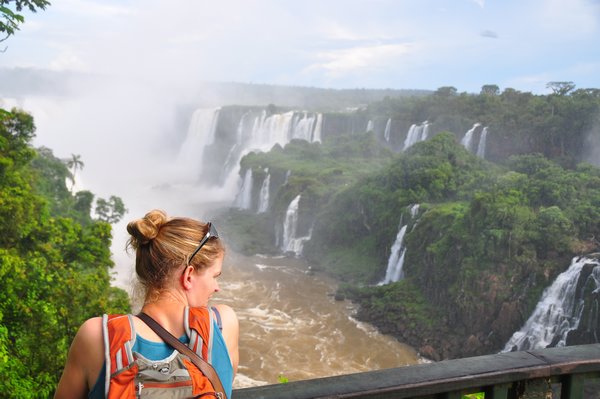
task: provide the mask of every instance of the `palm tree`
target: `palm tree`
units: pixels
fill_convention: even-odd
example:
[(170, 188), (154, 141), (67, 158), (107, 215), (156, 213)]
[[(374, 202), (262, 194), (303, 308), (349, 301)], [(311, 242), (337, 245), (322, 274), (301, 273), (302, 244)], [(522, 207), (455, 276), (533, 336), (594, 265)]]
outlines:
[(66, 164), (67, 166), (71, 171), (70, 179), (72, 183), (71, 190), (72, 192), (75, 185), (75, 176), (77, 171), (83, 169), (84, 165), (80, 155), (72, 154), (71, 153), (71, 158), (67, 160)]

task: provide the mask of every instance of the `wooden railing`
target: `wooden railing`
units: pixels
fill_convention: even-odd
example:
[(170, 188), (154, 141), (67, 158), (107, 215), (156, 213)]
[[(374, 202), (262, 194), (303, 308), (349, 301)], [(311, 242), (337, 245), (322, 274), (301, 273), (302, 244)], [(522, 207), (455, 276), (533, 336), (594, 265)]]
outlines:
[(351, 398), (374, 398), (457, 399), (475, 397), (489, 399), (547, 399), (554, 398), (567, 399), (600, 398), (600, 344), (593, 344), (531, 351), (515, 352), (452, 360), (360, 373), (249, 388), (238, 389), (233, 392), (233, 399), (268, 399)]

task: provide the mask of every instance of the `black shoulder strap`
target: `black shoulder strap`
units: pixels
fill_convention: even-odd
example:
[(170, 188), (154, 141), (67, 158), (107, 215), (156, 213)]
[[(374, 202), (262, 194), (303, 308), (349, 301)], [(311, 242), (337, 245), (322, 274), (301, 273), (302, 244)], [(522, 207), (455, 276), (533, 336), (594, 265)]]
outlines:
[(159, 336), (169, 345), (177, 350), (181, 353), (187, 355), (190, 359), (210, 381), (215, 389), (217, 398), (222, 399), (227, 399), (227, 397), (219, 377), (213, 367), (193, 351), (165, 329), (150, 316), (142, 312), (140, 312), (137, 316), (144, 322)]

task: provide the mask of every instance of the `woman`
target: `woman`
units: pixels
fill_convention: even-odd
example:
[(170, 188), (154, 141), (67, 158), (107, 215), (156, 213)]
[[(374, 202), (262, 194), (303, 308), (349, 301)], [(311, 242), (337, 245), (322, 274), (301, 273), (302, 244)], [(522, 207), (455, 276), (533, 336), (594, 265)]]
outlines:
[[(127, 230), (131, 236), (128, 245), (136, 251), (136, 273), (140, 282), (145, 289), (145, 296), (142, 312), (150, 316), (169, 332), (186, 344), (195, 333), (188, 327), (191, 311), (202, 311), (208, 321), (210, 338), (203, 336), (199, 341), (200, 345), (210, 339), (210, 345), (205, 345), (203, 354), (212, 364), (220, 378), (228, 398), (231, 397), (232, 382), (238, 365), (238, 343), (239, 327), (236, 315), (228, 305), (217, 305), (207, 309), (209, 298), (219, 290), (218, 278), (221, 274), (224, 252), (223, 245), (212, 223), (204, 223), (188, 218), (168, 218), (163, 211), (153, 210), (140, 219), (128, 223)], [(55, 395), (56, 399), (81, 398), (102, 398), (115, 395), (119, 383), (117, 375), (127, 368), (123, 366), (122, 353), (113, 356), (113, 338), (119, 335), (130, 334), (128, 343), (135, 362), (148, 359), (156, 370), (158, 362), (168, 360), (177, 354), (150, 327), (137, 317), (129, 315), (113, 317), (126, 322), (119, 324), (128, 331), (115, 334), (116, 322), (112, 317), (95, 317), (84, 322), (73, 340), (64, 370)], [(144, 388), (144, 384), (136, 383), (136, 391)]]

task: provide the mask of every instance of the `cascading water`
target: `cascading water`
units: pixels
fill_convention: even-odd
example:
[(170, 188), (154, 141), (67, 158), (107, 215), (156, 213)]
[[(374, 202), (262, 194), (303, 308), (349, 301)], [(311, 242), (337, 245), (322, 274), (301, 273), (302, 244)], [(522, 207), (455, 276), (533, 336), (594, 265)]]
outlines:
[(474, 133), (479, 126), (482, 126), (478, 123), (475, 123), (471, 129), (466, 132), (464, 137), (461, 139), (461, 143), (467, 150), (472, 151), (473, 144), (472, 143)]
[(251, 209), (252, 205), (252, 188), (253, 184), (252, 171), (251, 169), (247, 169), (244, 176), (241, 187), (235, 201), (236, 206), (241, 209)]
[(390, 141), (391, 125), (391, 118), (389, 118), (386, 124), (386, 126), (384, 132), (384, 139), (388, 142)]
[(302, 237), (297, 237), (298, 217), (299, 203), (302, 195), (297, 195), (290, 203), (287, 209), (283, 225), (283, 233), (281, 249), (284, 253), (292, 252), (297, 256), (301, 255), (304, 243), (309, 240), (310, 240), (312, 231), (309, 231), (309, 235)]
[(374, 124), (372, 120), (369, 120), (367, 124), (366, 131), (366, 132), (373, 131), (374, 129)]
[(322, 142), (322, 134), (323, 116), (320, 112), (317, 116), (316, 124), (314, 130), (312, 138), (312, 142)]
[[(401, 280), (403, 277), (403, 267), (406, 248), (404, 245), (404, 237), (409, 223), (403, 225), (401, 217), (399, 230), (394, 243), (391, 248), (385, 278), (377, 285), (382, 285), (387, 284)], [(411, 217), (411, 221), (417, 216), (419, 208), (418, 203), (409, 207)]]
[[(505, 346), (502, 352), (528, 350), (545, 348), (551, 346), (565, 346), (568, 334), (579, 327), (584, 307), (584, 299), (582, 295), (577, 293), (578, 288), (590, 284), (593, 291), (597, 292), (600, 287), (600, 263), (595, 259), (584, 257), (574, 258), (569, 268), (558, 276), (551, 286), (545, 290), (533, 313), (520, 330), (514, 333)], [(579, 281), (582, 276), (582, 270), (587, 264), (593, 267), (585, 282)]]
[(476, 155), (481, 158), (485, 158), (485, 152), (486, 140), (488, 131), (488, 127), (484, 127), (481, 134), (477, 150)]
[(403, 151), (407, 149), (416, 143), (422, 141), (426, 140), (428, 137), (429, 129), (429, 125), (430, 125), (428, 121), (424, 121), (421, 125), (414, 124), (410, 127), (405, 140), (404, 144)]
[(207, 109), (198, 109), (193, 113), (186, 137), (180, 148), (177, 161), (179, 165), (185, 168), (190, 168), (195, 172), (202, 167), (203, 156), (206, 148), (214, 143), (215, 139), (215, 132), (219, 116), (220, 108), (211, 108)]
[(259, 195), (259, 200), (258, 213), (265, 213), (268, 209), (269, 202), (270, 180), (271, 176), (267, 167), (265, 170), (266, 175), (261, 187)]

